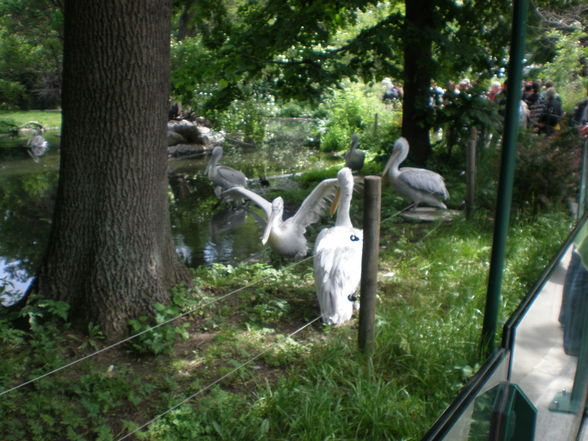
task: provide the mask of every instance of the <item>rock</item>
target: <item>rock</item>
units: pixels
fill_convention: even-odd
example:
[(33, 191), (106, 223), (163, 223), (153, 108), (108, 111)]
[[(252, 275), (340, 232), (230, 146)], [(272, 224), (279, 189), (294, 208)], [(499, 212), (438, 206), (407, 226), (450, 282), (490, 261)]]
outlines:
[(168, 147), (168, 156), (175, 158), (180, 158), (200, 156), (205, 154), (209, 149), (203, 145), (187, 144), (182, 144)]
[(178, 121), (173, 120), (168, 122), (168, 132), (171, 131), (178, 134), (182, 136), (188, 144), (204, 144), (204, 141), (202, 137), (198, 126), (194, 122), (183, 119)]
[(182, 144), (187, 142), (185, 138), (180, 134), (172, 130), (168, 129), (167, 136), (167, 145), (169, 146), (173, 146), (178, 144)]
[(206, 121), (202, 118), (196, 118), (195, 122), (183, 119), (184, 120), (172, 120), (168, 122), (168, 145), (187, 144), (197, 144), (209, 147), (223, 144), (225, 140), (225, 136), (224, 132), (217, 132), (205, 125)]
[(196, 118), (194, 122), (186, 119), (178, 120), (170, 120), (168, 123), (168, 131), (167, 136), (168, 152), (169, 156), (176, 158), (190, 156), (190, 157), (202, 155), (215, 146), (222, 145), (225, 141), (225, 135), (224, 131), (217, 132), (204, 124), (208, 124), (204, 118)]

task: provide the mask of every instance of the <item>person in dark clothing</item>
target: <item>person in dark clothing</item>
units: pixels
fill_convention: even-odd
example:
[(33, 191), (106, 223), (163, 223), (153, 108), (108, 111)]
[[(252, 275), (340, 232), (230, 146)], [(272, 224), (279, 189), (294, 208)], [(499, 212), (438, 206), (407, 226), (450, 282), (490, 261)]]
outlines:
[(539, 120), (540, 116), (543, 112), (545, 103), (545, 99), (540, 93), (540, 84), (537, 82), (533, 82), (531, 86), (531, 90), (529, 94), (527, 94), (525, 101), (527, 104), (529, 111), (529, 120), (531, 128), (536, 129), (539, 127)]
[(562, 298), (562, 304), (559, 315), (559, 321), (563, 328), (563, 340), (564, 352), (569, 355), (579, 355), (582, 338), (582, 330), (588, 308), (588, 223), (585, 223), (578, 233), (574, 241), (574, 245), (571, 258), (567, 271), (564, 283)]
[(553, 87), (547, 89), (545, 103), (542, 112), (539, 116), (538, 121), (538, 133), (541, 134), (551, 135), (555, 132), (563, 113), (561, 102)]
[[(579, 129), (588, 124), (588, 97), (576, 104), (573, 112), (571, 121), (571, 125)], [(588, 89), (587, 92), (588, 95)]]

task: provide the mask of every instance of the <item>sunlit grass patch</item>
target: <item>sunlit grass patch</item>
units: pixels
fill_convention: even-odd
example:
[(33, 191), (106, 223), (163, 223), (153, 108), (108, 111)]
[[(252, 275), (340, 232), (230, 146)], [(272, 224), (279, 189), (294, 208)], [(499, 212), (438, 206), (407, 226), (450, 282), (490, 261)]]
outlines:
[(14, 111), (0, 110), (0, 120), (5, 119), (13, 121), (18, 127), (28, 122), (33, 121), (40, 123), (47, 129), (56, 129), (61, 127), (61, 110), (31, 111)]

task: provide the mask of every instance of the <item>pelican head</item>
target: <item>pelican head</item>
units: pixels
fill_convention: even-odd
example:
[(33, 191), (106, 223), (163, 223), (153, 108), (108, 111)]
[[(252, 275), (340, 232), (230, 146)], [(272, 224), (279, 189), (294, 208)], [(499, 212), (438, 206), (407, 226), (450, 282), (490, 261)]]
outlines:
[(330, 215), (333, 216), (338, 209), (341, 198), (342, 192), (347, 191), (348, 194), (351, 194), (353, 190), (353, 184), (354, 184), (352, 172), (348, 167), (344, 167), (337, 173), (337, 177), (339, 185), (336, 192), (335, 196), (330, 208)]
[(348, 191), (353, 189), (353, 176), (351, 171), (348, 167), (344, 167), (337, 173), (337, 177), (340, 187), (346, 187)]
[(284, 207), (284, 202), (282, 197), (277, 197), (272, 201), (271, 214), (269, 215), (264, 233), (262, 237), (262, 244), (265, 245), (268, 240), (276, 219), (281, 220), (283, 215)]
[(350, 150), (355, 150), (359, 144), (359, 137), (357, 133), (354, 133), (352, 136), (352, 141), (351, 145)]
[(400, 137), (395, 141), (391, 156), (387, 162), (381, 176), (385, 176), (391, 168), (396, 167), (405, 160), (408, 154), (409, 147), (408, 142), (405, 137)]

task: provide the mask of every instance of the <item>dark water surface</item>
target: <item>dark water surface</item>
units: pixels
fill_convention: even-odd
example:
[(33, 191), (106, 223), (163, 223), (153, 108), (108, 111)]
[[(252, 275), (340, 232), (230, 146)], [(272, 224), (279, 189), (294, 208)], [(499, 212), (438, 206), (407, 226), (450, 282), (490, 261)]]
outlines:
[[(42, 258), (50, 230), (59, 166), (59, 136), (55, 133), (44, 135), (49, 142), (49, 151), (37, 161), (33, 161), (26, 151), (26, 139), (0, 138), (0, 302), (7, 306), (13, 298), (20, 297), (30, 283)], [(184, 160), (169, 159), (169, 186), (172, 227), (177, 251), (190, 268), (218, 263), (234, 263), (257, 259), (268, 250), (263, 250), (260, 241), (264, 217), (262, 212), (253, 206), (235, 209), (218, 202), (204, 173), (208, 156)], [(290, 174), (323, 166), (330, 158), (319, 158), (318, 152), (303, 146), (307, 133), (305, 128), (295, 127), (288, 136), (283, 135), (286, 130), (278, 130), (261, 149), (226, 148), (221, 163), (241, 170), (252, 180), (249, 186), (269, 199), (277, 196), (287, 186), (296, 185), (291, 179), (269, 179), (270, 187), (262, 186), (260, 178), (266, 178), (268, 174)]]

